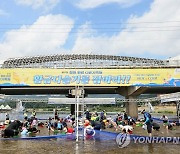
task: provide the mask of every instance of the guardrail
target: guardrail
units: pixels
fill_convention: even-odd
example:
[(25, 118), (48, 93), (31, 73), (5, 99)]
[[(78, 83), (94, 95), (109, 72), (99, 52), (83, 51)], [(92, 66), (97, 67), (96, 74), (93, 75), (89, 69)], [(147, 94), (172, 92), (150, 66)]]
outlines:
[(128, 57), (122, 56), (102, 55), (87, 55), (83, 54), (79, 55), (72, 55), (68, 54), (70, 55), (59, 55), (39, 56), (30, 57), (16, 58), (12, 58), (7, 60), (3, 62), (2, 68), (129, 68), (136, 67), (140, 68), (149, 67), (179, 67), (180, 69), (180, 60), (166, 60), (150, 59), (146, 58)]
[[(119, 102), (117, 103), (122, 102), (120, 103), (125, 102), (123, 103), (128, 102), (140, 102), (144, 103), (142, 102), (146, 103), (151, 102), (158, 101), (162, 103), (161, 100), (161, 98), (159, 97), (152, 97), (154, 98), (139, 99), (120, 99), (116, 98), (116, 102)], [(15, 101), (30, 102), (38, 102), (36, 103), (41, 102), (48, 102), (48, 101), (47, 97), (46, 99), (39, 99), (37, 98), (38, 99), (33, 98), (35, 99), (28, 98), (30, 99), (26, 98), (28, 99), (23, 98), (19, 99), (21, 98), (15, 98), (11, 97), (7, 96), (9, 97), (3, 96), (5, 97), (1, 99)], [(65, 98), (55, 98), (57, 99), (61, 100), (59, 99), (65, 100)], [(71, 101), (74, 100), (69, 98), (69, 101)], [(100, 101), (99, 104), (101, 104)], [(68, 98), (66, 98), (67, 99), (68, 101)], [(96, 99), (98, 99), (97, 97)], [(96, 102), (95, 104), (97, 104)], [(73, 105), (73, 102), (72, 103)]]
[[(147, 102), (161, 101), (159, 102), (163, 103), (167, 101), (163, 101), (166, 100), (168, 101), (166, 102), (175, 101), (180, 101), (180, 92), (176, 92), (178, 93), (174, 93), (161, 95), (157, 97), (148, 98), (138, 99), (124, 99), (116, 98), (115, 101), (118, 102), (142, 102), (149, 103)], [(16, 98), (9, 96), (5, 96), (7, 95), (0, 94), (0, 98), (6, 100), (16, 101), (29, 102), (48, 102), (49, 100), (51, 101), (55, 100), (60, 101), (62, 101), (62, 105), (63, 104), (63, 100), (70, 102), (74, 99), (66, 98), (57, 98), (59, 97), (53, 98), (52, 97), (46, 98), (42, 99), (44, 98)], [(99, 99), (97, 98), (83, 98), (87, 101), (91, 101), (93, 100), (94, 102), (94, 99)], [(113, 99), (115, 98), (100, 98), (99, 100), (105, 99), (104, 100), (104, 101), (106, 100), (108, 101)], [(101, 104), (100, 101), (99, 102), (98, 100), (99, 104)], [(97, 104), (96, 102), (95, 104)]]
[(159, 96), (162, 103), (175, 101), (179, 101), (180, 99), (180, 92), (178, 92), (176, 93), (167, 94), (161, 95)]

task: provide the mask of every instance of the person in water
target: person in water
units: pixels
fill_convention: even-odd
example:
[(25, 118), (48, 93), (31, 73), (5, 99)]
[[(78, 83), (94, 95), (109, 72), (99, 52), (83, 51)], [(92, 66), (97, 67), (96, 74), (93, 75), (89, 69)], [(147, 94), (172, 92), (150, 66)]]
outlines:
[(54, 114), (54, 116), (55, 120), (59, 119), (57, 109), (55, 109)]
[(128, 116), (127, 112), (124, 111), (123, 117), (125, 124), (128, 124)]
[(124, 125), (120, 125), (118, 126), (122, 132), (128, 134), (132, 134), (133, 132), (133, 127), (129, 125), (122, 126)]
[[(89, 120), (86, 119), (84, 122), (84, 137), (86, 137), (86, 139), (93, 137), (95, 135), (95, 131), (93, 127), (91, 125), (89, 121)], [(95, 121), (93, 123), (95, 126)]]
[(23, 124), (18, 120), (14, 120), (16, 121), (11, 122), (8, 126), (4, 131), (4, 137), (8, 137), (6, 138), (17, 136), (19, 133)]
[(24, 119), (27, 118), (28, 120), (28, 115), (26, 109), (23, 114), (24, 115)]
[(152, 122), (152, 126), (153, 130), (159, 131), (160, 127), (160, 125), (154, 122)]
[(132, 117), (128, 116), (128, 125), (135, 125), (136, 123), (134, 119)]
[(10, 121), (7, 117), (4, 123), (4, 125), (7, 127), (10, 123)]
[(85, 113), (84, 114), (86, 115), (86, 119), (89, 120), (91, 119), (91, 115), (88, 109), (87, 109)]
[(173, 130), (174, 126), (176, 126), (176, 123), (174, 122), (170, 123), (169, 122), (166, 126), (167, 132), (169, 130)]
[(61, 121), (62, 120), (58, 120), (57, 127), (58, 130), (63, 130), (63, 125)]
[(95, 131), (93, 127), (91, 125), (87, 125), (89, 126), (85, 127), (84, 131), (84, 135), (86, 138), (87, 139), (88, 139), (94, 136), (95, 135)]
[(152, 136), (152, 121), (151, 114), (147, 112), (145, 112), (145, 109), (141, 112), (144, 116), (144, 120), (145, 120), (144, 124), (147, 125), (147, 131), (150, 137)]
[(10, 114), (6, 113), (6, 121), (8, 119), (9, 121), (9, 115)]
[(91, 121), (91, 124), (95, 131), (96, 130), (101, 130), (101, 122), (99, 121)]
[(67, 126), (67, 133), (65, 134), (72, 134), (76, 131), (71, 127), (73, 126)]
[(35, 108), (32, 112), (32, 117), (36, 118), (34, 117), (36, 117), (36, 113)]
[(163, 124), (166, 125), (167, 125), (168, 121), (168, 117), (164, 115), (159, 119), (162, 119), (163, 120)]
[(53, 126), (52, 119), (50, 116), (47, 122), (47, 126), (49, 134), (50, 134), (50, 131), (53, 131), (54, 132)]
[(26, 127), (22, 127), (21, 135), (22, 137), (26, 137), (28, 135), (28, 131)]

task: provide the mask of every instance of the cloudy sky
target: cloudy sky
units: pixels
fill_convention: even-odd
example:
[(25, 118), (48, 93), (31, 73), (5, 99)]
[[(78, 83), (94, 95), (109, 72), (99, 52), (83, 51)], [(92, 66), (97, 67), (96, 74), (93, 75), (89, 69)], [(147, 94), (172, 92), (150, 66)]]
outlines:
[(170, 57), (175, 57), (180, 55), (180, 0), (1, 0), (0, 5), (0, 60), (4, 60), (8, 58), (30, 56), (38, 55), (59, 54), (66, 53), (70, 54), (74, 53), (79, 54), (102, 54), (139, 57), (163, 59), (167, 59)]

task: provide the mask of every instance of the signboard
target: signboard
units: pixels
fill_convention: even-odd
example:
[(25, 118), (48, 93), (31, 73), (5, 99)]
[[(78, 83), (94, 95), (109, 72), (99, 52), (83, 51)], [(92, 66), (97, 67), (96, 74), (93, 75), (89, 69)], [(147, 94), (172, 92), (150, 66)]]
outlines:
[[(116, 104), (115, 98), (79, 98), (79, 102), (77, 102), (81, 105), (82, 104), (86, 105), (87, 104)], [(49, 98), (48, 100), (48, 104), (57, 104), (55, 105), (60, 104), (75, 104), (77, 103), (76, 98)]]
[(83, 86), (165, 86), (180, 87), (180, 69), (169, 68), (169, 69), (165, 68), (159, 69), (153, 68), (155, 69), (47, 69), (25, 68), (17, 68), (13, 69), (0, 69), (0, 86), (7, 86), (5, 87), (12, 86), (78, 86), (76, 85)]

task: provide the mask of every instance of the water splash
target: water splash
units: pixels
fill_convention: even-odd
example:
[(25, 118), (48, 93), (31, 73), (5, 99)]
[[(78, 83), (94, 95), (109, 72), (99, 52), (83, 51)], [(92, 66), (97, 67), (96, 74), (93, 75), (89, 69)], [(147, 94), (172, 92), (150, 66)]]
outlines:
[(23, 112), (24, 110), (24, 108), (22, 104), (22, 101), (18, 101), (16, 104), (16, 106), (15, 111), (18, 112)]
[(23, 118), (23, 114), (22, 113), (24, 110), (25, 109), (22, 104), (22, 101), (18, 100), (20, 101), (17, 101), (16, 106), (16, 108), (12, 110), (11, 114), (13, 115), (12, 119), (14, 120), (15, 119), (22, 119)]

